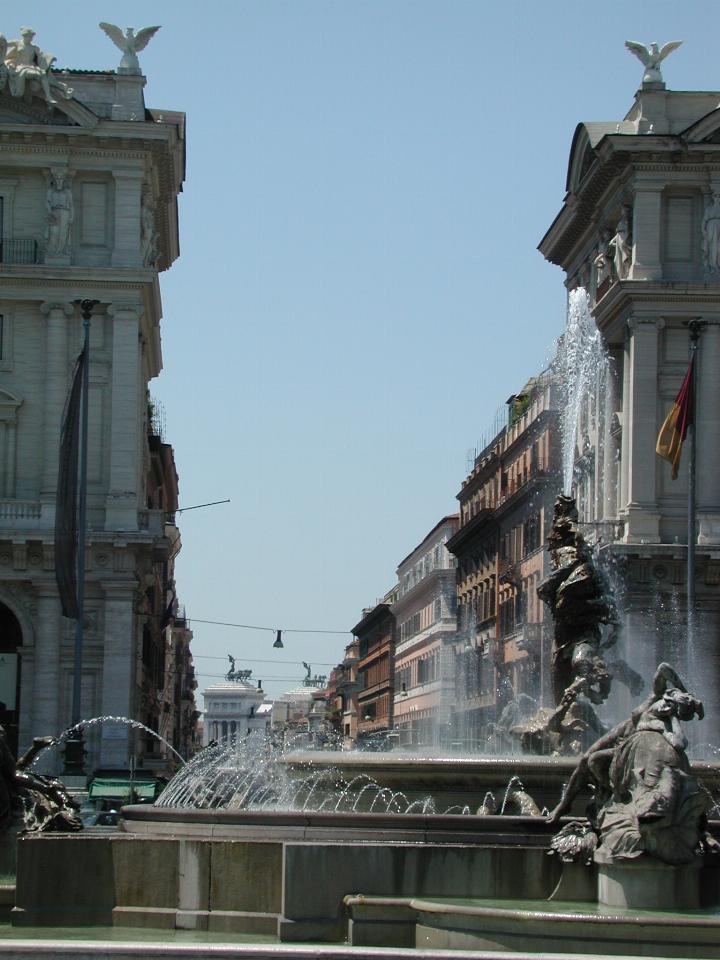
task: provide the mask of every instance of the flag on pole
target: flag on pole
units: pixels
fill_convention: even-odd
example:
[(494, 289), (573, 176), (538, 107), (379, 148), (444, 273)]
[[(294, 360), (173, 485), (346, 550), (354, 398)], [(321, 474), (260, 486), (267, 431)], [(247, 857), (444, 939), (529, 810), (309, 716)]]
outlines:
[(694, 374), (694, 356), (693, 356), (678, 394), (659, 432), (656, 445), (657, 454), (670, 462), (672, 467), (671, 476), (673, 480), (677, 478), (683, 443), (686, 437), (687, 431), (693, 420)]
[(86, 365), (86, 355), (84, 349), (78, 357), (73, 372), (71, 386), (67, 398), (61, 424), (60, 447), (56, 502), (54, 545), (56, 578), (63, 614), (66, 618), (77, 619), (79, 615), (77, 591), (77, 535), (78, 469), (80, 442), (81, 404), (81, 394)]

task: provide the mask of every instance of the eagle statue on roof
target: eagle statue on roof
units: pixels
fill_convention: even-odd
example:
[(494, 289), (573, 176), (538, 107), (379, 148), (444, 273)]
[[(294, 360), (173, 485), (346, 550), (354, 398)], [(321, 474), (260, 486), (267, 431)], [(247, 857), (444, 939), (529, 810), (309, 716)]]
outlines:
[(145, 48), (160, 26), (154, 26), (142, 28), (136, 34), (133, 27), (128, 27), (124, 33), (118, 26), (103, 21), (98, 25), (123, 53), (117, 72), (128, 75), (142, 75), (137, 53)]
[(648, 46), (642, 43), (634, 41), (626, 41), (624, 46), (638, 58), (646, 68), (641, 83), (664, 83), (659, 65), (667, 56), (681, 45), (683, 41), (674, 41), (666, 43), (661, 49), (655, 41)]

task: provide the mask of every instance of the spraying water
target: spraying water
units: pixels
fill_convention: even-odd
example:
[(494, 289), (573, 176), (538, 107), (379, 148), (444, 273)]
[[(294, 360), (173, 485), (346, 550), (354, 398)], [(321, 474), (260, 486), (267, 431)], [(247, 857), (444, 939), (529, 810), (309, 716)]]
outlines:
[(120, 716), (101, 716), (82, 720), (77, 724), (68, 728), (62, 732), (55, 742), (49, 745), (39, 752), (32, 764), (33, 768), (46, 751), (57, 748), (71, 738), (76, 732), (83, 732), (87, 729), (107, 724), (121, 724), (144, 732), (151, 735), (166, 746), (184, 766), (187, 761), (159, 734), (139, 721)]
[(607, 354), (590, 309), (589, 299), (585, 288), (579, 287), (570, 293), (569, 298), (566, 330), (559, 346), (555, 363), (562, 398), (560, 423), (563, 491), (570, 494), (572, 488), (578, 425), (584, 404), (590, 404), (595, 396), (598, 383), (604, 382), (604, 373), (608, 364)]

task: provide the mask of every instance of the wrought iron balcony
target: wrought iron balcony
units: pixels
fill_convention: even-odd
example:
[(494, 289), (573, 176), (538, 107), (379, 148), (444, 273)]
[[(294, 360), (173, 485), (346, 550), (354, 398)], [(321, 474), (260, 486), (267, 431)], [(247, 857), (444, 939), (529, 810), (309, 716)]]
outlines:
[(36, 240), (19, 240), (0, 238), (0, 264), (19, 265), (38, 264), (38, 245)]

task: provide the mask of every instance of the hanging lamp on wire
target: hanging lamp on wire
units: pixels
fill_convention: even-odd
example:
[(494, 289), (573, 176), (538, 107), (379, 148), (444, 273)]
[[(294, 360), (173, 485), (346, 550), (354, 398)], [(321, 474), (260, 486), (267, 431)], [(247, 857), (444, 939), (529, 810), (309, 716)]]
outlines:
[(284, 645), (281, 638), (282, 632), (279, 628), (276, 632), (276, 638), (273, 644), (273, 648), (279, 649), (284, 648)]

